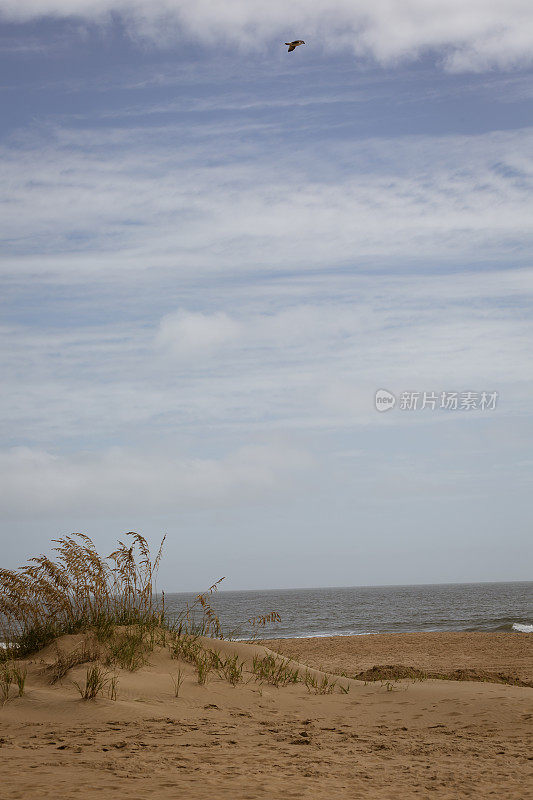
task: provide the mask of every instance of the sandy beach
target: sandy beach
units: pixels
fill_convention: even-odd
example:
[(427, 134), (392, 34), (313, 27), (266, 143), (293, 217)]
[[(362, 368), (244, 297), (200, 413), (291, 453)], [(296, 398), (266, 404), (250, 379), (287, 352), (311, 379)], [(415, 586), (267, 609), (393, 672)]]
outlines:
[(471, 677), (483, 680), (498, 680), (499, 676), (533, 684), (533, 654), (530, 634), (510, 632), (485, 633), (481, 632), (427, 632), (421, 633), (379, 634), (356, 636), (341, 636), (272, 640), (265, 642), (268, 646), (303, 663), (308, 663), (328, 672), (343, 673), (353, 677), (377, 665), (401, 665), (425, 672), (445, 674), (461, 678)]
[[(84, 679), (86, 666), (75, 667), (58, 683), (50, 685), (49, 667), (58, 655), (51, 646), (29, 660), (26, 694), (17, 698), (14, 691), (0, 711), (1, 797), (6, 800), (18, 798), (95, 798), (106, 796), (139, 800), (146, 798), (362, 798), (527, 798), (531, 775), (531, 723), (533, 719), (533, 696), (531, 688), (487, 682), (437, 680), (357, 681), (343, 676), (332, 694), (316, 694), (301, 683), (278, 688), (255, 680), (249, 669), (254, 654), (263, 656), (268, 652), (258, 644), (205, 641), (203, 645), (245, 660), (244, 682), (234, 686), (214, 674), (202, 687), (191, 665), (169, 657), (167, 649), (156, 648), (146, 665), (134, 673), (118, 669), (118, 699), (82, 700), (72, 681)], [(506, 634), (409, 634), (278, 641), (267, 644), (311, 666), (351, 675), (378, 664), (407, 664), (423, 669), (449, 670), (468, 668), (485, 672), (505, 671), (526, 679), (532, 675), (530, 636)], [(171, 676), (180, 668), (185, 679), (176, 698)], [(66, 651), (79, 645), (80, 637), (64, 637), (60, 646)]]

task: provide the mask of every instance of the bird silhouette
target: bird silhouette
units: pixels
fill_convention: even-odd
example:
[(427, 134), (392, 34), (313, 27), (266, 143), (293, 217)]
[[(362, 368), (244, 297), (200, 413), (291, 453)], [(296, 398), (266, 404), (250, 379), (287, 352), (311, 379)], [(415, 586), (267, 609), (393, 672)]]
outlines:
[(293, 40), (295, 41), (285, 43), (288, 47), (288, 52), (292, 52), (298, 46), (303, 45), (306, 43), (302, 40)]

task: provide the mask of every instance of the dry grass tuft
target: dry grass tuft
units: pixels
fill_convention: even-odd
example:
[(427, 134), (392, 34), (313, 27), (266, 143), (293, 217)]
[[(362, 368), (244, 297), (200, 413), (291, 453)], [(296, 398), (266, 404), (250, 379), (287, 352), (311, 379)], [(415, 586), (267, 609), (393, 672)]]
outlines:
[(50, 682), (52, 685), (64, 678), (71, 669), (82, 664), (95, 661), (100, 657), (100, 653), (99, 649), (94, 648), (91, 642), (85, 640), (82, 644), (69, 652), (65, 652), (57, 643), (55, 644), (56, 660), (50, 665), (45, 668), (50, 677)]
[(243, 678), (243, 674), (244, 662), (239, 662), (237, 654), (233, 656), (228, 656), (225, 660), (219, 659), (218, 671), (219, 675), (229, 682), (231, 685), (236, 686)]
[(272, 655), (268, 655), (262, 658), (258, 656), (254, 656), (252, 664), (252, 671), (257, 681), (265, 682), (277, 687), (291, 684), (298, 683), (300, 679), (298, 669), (292, 668), (287, 660), (282, 658), (277, 658)]
[(276, 612), (270, 612), (269, 614), (252, 617), (247, 620), (247, 624), (254, 628), (263, 628), (267, 625), (277, 622), (281, 622), (281, 616)]
[(12, 682), (12, 673), (9, 664), (3, 663), (0, 668), (0, 700), (3, 706), (9, 698), (11, 684)]
[(197, 656), (194, 663), (197, 673), (198, 685), (204, 685), (207, 683), (208, 677), (216, 664), (216, 659), (213, 659), (213, 654), (211, 651), (201, 650)]
[(145, 539), (138, 533), (130, 532), (131, 543), (119, 542), (117, 548), (106, 558), (100, 557), (89, 537), (80, 533), (55, 540), (57, 557), (55, 561), (43, 555), (30, 559), (30, 564), (17, 570), (0, 569), (0, 635), (8, 644), (8, 650), (18, 657), (35, 652), (63, 634), (80, 632), (93, 628), (103, 640), (114, 625), (132, 625), (155, 626), (161, 624), (164, 610), (154, 599), (154, 582), (161, 556), (164, 539), (153, 562)]
[(184, 676), (181, 669), (178, 669), (175, 675), (170, 675), (174, 689), (174, 694), (176, 698), (179, 696), (180, 689), (184, 679)]
[(13, 681), (16, 685), (18, 690), (18, 696), (21, 697), (24, 695), (25, 689), (25, 684), (27, 676), (27, 667), (17, 663), (18, 662), (13, 662), (12, 669), (12, 677)]
[(14, 661), (10, 663), (3, 662), (0, 666), (0, 700), (3, 706), (9, 699), (11, 685), (13, 684), (18, 688), (17, 696), (22, 697), (25, 692), (25, 684), (27, 676), (27, 667)]
[[(304, 683), (309, 692), (311, 693), (324, 695), (333, 693), (337, 685), (337, 681), (331, 679), (328, 675), (324, 675), (320, 681), (311, 673), (307, 669), (304, 678)], [(348, 693), (349, 689), (341, 686), (339, 690), (343, 693)]]
[(225, 638), (222, 629), (220, 619), (210, 604), (209, 597), (218, 591), (219, 585), (226, 578), (222, 577), (212, 585), (204, 592), (197, 595), (192, 605), (187, 604), (183, 612), (177, 615), (172, 626), (172, 630), (177, 638), (184, 636), (196, 637), (203, 636), (221, 639)]
[(143, 626), (133, 626), (124, 630), (115, 632), (115, 635), (109, 638), (106, 644), (107, 651), (104, 659), (106, 666), (118, 666), (132, 672), (136, 671), (147, 663), (147, 659), (148, 653), (154, 649), (154, 643), (151, 638), (146, 636), (146, 632)]
[(170, 653), (172, 658), (181, 658), (185, 661), (191, 663), (195, 662), (202, 648), (197, 636), (186, 633), (181, 633), (170, 646)]
[[(108, 673), (97, 662), (87, 668), (85, 680), (85, 684), (81, 685), (76, 682), (73, 682), (80, 694), (83, 700), (87, 701), (96, 699), (98, 695), (103, 693), (110, 683)], [(111, 698), (116, 700), (116, 683), (115, 686), (115, 698)]]

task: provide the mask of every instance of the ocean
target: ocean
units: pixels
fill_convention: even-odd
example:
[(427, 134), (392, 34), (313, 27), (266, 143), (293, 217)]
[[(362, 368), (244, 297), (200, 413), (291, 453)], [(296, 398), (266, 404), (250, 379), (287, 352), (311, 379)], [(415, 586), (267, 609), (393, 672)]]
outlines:
[[(262, 639), (425, 631), (513, 631), (533, 634), (533, 582), (449, 584), (400, 586), (380, 586), (250, 591), (220, 591), (210, 596), (210, 602), (220, 619), (224, 634), (240, 640), (258, 634)], [(165, 609), (170, 614), (177, 614), (193, 601), (194, 594), (165, 594)], [(281, 622), (254, 629), (247, 620), (274, 611), (280, 615)]]
[[(533, 633), (533, 582), (512, 582), (507, 583), (443, 584), (432, 585), (344, 587), (249, 591), (220, 591), (211, 595), (210, 602), (220, 619), (224, 636), (236, 639), (248, 639), (258, 635), (261, 639), (315, 637), (380, 633), (428, 631), (516, 631), (524, 634)], [(189, 604), (194, 602), (195, 595), (191, 593), (165, 593), (165, 608), (168, 615), (176, 617)], [(259, 629), (246, 623), (250, 618), (268, 614), (274, 610), (282, 620)]]

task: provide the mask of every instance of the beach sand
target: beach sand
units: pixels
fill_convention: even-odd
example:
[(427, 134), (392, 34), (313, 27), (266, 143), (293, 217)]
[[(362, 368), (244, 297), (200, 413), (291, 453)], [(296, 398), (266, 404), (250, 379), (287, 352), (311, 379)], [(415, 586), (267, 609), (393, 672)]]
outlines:
[(533, 648), (531, 635), (512, 632), (485, 633), (481, 632), (426, 632), (419, 633), (377, 634), (359, 636), (271, 640), (264, 643), (289, 656), (329, 672), (346, 673), (353, 676), (376, 665), (401, 665), (419, 670), (449, 674), (468, 671), (481, 678), (495, 678), (499, 673), (533, 684)]
[[(488, 682), (433, 680), (365, 683), (344, 678), (339, 680), (350, 692), (321, 695), (309, 693), (303, 684), (277, 688), (252, 681), (234, 687), (217, 677), (199, 687), (192, 665), (171, 659), (164, 649), (150, 654), (149, 664), (133, 674), (119, 669), (118, 700), (82, 701), (72, 681), (83, 681), (85, 667), (74, 668), (59, 684), (50, 685), (46, 666), (54, 660), (53, 648), (48, 648), (28, 664), (27, 694), (19, 699), (13, 694), (0, 711), (0, 797), (4, 800), (19, 798), (114, 798), (132, 800), (159, 798), (307, 799), (352, 798), (404, 800), (411, 798), (500, 798), (523, 800), (531, 794), (531, 763), (530, 733), (533, 716), (533, 689)], [(408, 634), (305, 640), (283, 640), (267, 643), (313, 666), (353, 674), (376, 664), (409, 664), (424, 669), (473, 669), (531, 675), (531, 636), (506, 634)], [(258, 644), (205, 642), (209, 646), (250, 661), (254, 653), (265, 654)], [(179, 667), (186, 676), (176, 699), (171, 677)], [(80, 637), (63, 637), (64, 649), (78, 645)]]

